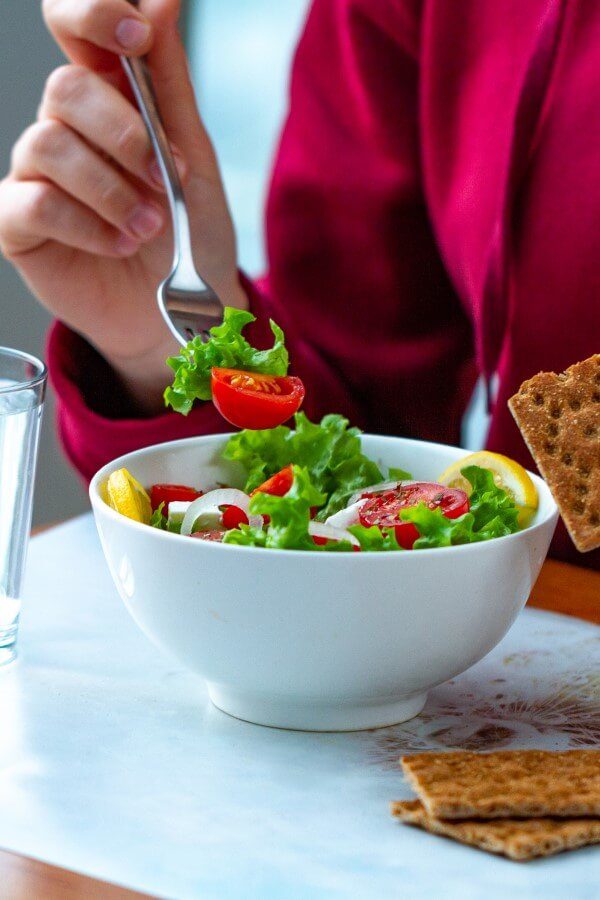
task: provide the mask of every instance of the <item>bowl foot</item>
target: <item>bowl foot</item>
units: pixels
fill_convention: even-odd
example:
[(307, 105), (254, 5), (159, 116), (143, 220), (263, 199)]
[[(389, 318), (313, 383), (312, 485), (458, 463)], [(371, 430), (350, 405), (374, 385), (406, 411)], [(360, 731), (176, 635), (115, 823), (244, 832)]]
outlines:
[(357, 731), (392, 726), (408, 720), (419, 714), (424, 707), (427, 697), (425, 692), (402, 697), (392, 701), (378, 703), (366, 701), (354, 704), (342, 702), (330, 705), (276, 698), (231, 690), (221, 685), (209, 683), (208, 690), (211, 701), (220, 710), (236, 718), (256, 724), (283, 729), (307, 731)]

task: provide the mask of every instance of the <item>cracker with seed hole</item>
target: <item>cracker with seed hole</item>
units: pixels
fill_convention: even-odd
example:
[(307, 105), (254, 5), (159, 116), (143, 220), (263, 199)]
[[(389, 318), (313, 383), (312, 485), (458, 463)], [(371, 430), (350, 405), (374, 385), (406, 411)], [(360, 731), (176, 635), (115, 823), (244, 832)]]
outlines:
[(525, 819), (470, 820), (452, 821), (438, 819), (430, 816), (419, 799), (392, 803), (391, 807), (392, 815), (404, 823), (419, 827), (431, 833), (447, 837), (492, 853), (504, 855), (513, 860), (523, 861), (539, 857), (552, 855), (568, 849), (575, 849), (586, 845), (600, 843), (600, 818), (571, 818), (558, 819), (549, 817)]
[(600, 816), (600, 750), (575, 750), (560, 752), (536, 750), (508, 750), (489, 753), (459, 752), (422, 753), (403, 757), (401, 761), (405, 775), (423, 803), (428, 814), (436, 818), (451, 819), (479, 818), (484, 819), (548, 816), (561, 817)]
[(559, 508), (561, 515), (577, 549), (584, 553), (600, 546), (600, 353), (572, 366), (561, 374), (542, 372), (522, 384), (517, 394), (510, 398), (508, 405), (526, 443)]

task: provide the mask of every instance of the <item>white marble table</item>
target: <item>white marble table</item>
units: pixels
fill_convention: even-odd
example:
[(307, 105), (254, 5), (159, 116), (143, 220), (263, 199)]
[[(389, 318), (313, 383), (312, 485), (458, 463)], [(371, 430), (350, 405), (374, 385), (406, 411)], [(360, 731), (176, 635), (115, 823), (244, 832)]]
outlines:
[(231, 719), (210, 706), (202, 682), (159, 654), (129, 619), (108, 577), (91, 518), (87, 515), (35, 539), (30, 550), (18, 663), (0, 673), (0, 847), (158, 895), (179, 898), (377, 898), (384, 897), (506, 900), (541, 896), (546, 900), (596, 900), (600, 895), (600, 850), (588, 849), (525, 865), (512, 863), (397, 824), (388, 815), (388, 801), (409, 796), (396, 763), (400, 753), (425, 747), (546, 747), (597, 746), (600, 742), (600, 635), (593, 625), (537, 611), (525, 611), (501, 646), (466, 674), (433, 692), (423, 715), (404, 726), (373, 732), (338, 735), (296, 733), (266, 729)]

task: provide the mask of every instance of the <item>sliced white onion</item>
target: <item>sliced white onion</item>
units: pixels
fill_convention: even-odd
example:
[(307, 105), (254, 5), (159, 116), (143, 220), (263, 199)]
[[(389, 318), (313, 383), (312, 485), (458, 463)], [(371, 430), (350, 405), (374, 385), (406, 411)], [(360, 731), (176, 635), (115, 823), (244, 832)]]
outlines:
[(204, 513), (211, 513), (223, 506), (236, 506), (244, 511), (251, 526), (256, 527), (262, 527), (264, 520), (262, 516), (250, 514), (249, 509), (250, 497), (241, 490), (230, 488), (224, 488), (211, 491), (194, 500), (187, 509), (181, 527), (181, 534), (190, 535), (197, 519)]
[(367, 502), (366, 498), (357, 501), (345, 508), (340, 510), (326, 519), (325, 524), (338, 528), (344, 529), (351, 525), (359, 523), (359, 512), (362, 506)]
[(218, 507), (215, 506), (204, 509), (196, 518), (192, 526), (193, 532), (200, 531), (210, 531), (219, 529), (223, 527), (223, 514)]
[(334, 527), (326, 523), (321, 523), (314, 521), (310, 521), (308, 528), (310, 534), (314, 537), (319, 537), (327, 540), (340, 541), (348, 541), (354, 546), (361, 547), (357, 538), (345, 529)]
[(415, 481), (411, 480), (402, 481), (402, 480), (391, 481), (383, 482), (365, 487), (361, 489), (351, 496), (349, 501), (349, 505), (352, 505), (366, 493), (373, 494), (383, 492), (387, 490), (394, 490), (401, 486), (405, 486), (416, 483)]

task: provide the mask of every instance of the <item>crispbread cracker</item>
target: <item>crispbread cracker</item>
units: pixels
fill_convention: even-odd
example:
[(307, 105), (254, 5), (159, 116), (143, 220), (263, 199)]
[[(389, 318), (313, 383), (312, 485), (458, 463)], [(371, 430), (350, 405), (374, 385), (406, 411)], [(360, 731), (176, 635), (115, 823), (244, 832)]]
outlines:
[(600, 842), (600, 818), (582, 818), (564, 819), (548, 818), (515, 819), (446, 821), (429, 816), (420, 800), (394, 802), (391, 807), (392, 814), (406, 824), (414, 825), (432, 833), (448, 837), (493, 853), (504, 855), (514, 860), (528, 860), (536, 857), (547, 856), (566, 850)]
[(525, 441), (541, 473), (553, 494), (567, 528), (577, 548), (584, 553), (600, 546), (600, 353), (572, 366), (561, 374), (542, 372), (522, 384), (520, 390), (507, 402)]
[(559, 817), (600, 816), (600, 750), (574, 750), (562, 752), (535, 750), (509, 750), (490, 753), (457, 752), (423, 753), (402, 757), (403, 771), (422, 801), (428, 814), (436, 818), (453, 819), (480, 818), (485, 819), (548, 816)]

